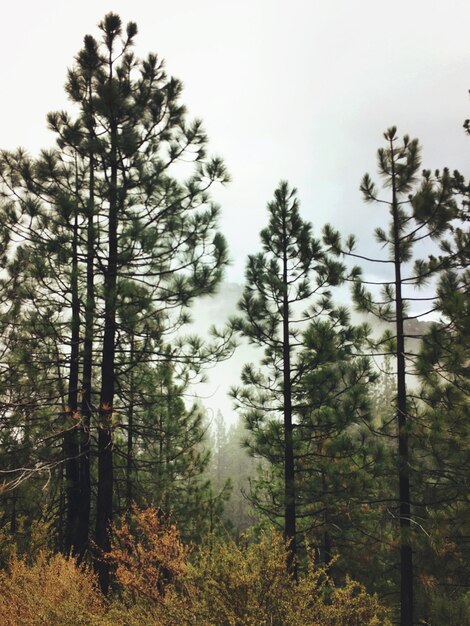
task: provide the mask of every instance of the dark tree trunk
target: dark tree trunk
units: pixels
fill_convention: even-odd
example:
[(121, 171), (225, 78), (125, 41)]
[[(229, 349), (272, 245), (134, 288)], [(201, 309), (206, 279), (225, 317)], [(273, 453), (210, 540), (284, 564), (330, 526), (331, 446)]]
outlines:
[(289, 544), (288, 559), (287, 566), (296, 581), (298, 574), (297, 567), (296, 525), (295, 480), (295, 472), (293, 442), (293, 435), (290, 356), (289, 321), (288, 283), (287, 276), (288, 271), (287, 262), (287, 235), (284, 221), (283, 228), (284, 249), (283, 256), (283, 283), (284, 289), (282, 309), (283, 325), (283, 391), (284, 433), (285, 438), (284, 451), (285, 506), (285, 522), (284, 533), (285, 539)]
[(78, 407), (79, 359), (80, 325), (80, 305), (78, 289), (78, 221), (77, 208), (76, 206), (73, 228), (71, 281), (70, 285), (72, 305), (71, 332), (70, 359), (66, 417), (67, 421), (63, 444), (63, 449), (65, 461), (66, 495), (66, 526), (64, 540), (64, 550), (66, 554), (70, 553), (77, 554), (77, 535), (80, 506), (80, 453), (78, 439)]
[(323, 553), (323, 561), (326, 571), (329, 571), (332, 559), (332, 553), (331, 555), (332, 547), (331, 538), (328, 530), (324, 530), (323, 542), (324, 546)]
[(400, 599), (401, 611), (400, 626), (413, 626), (413, 572), (411, 539), (410, 535), (411, 517), (408, 438), (407, 423), (406, 375), (405, 360), (404, 330), (401, 267), (400, 234), (396, 183), (395, 160), (392, 141), (391, 143), (392, 185), (392, 201), (394, 249), (396, 319), (396, 332), (397, 350), (396, 354), (397, 368), (397, 403), (399, 499), (400, 547), (400, 572), (401, 576), (400, 591)]
[(82, 399), (81, 408), (82, 420), (80, 436), (80, 506), (78, 527), (77, 550), (80, 558), (83, 558), (88, 546), (90, 527), (91, 490), (90, 477), (90, 430), (92, 414), (92, 381), (93, 359), (93, 330), (95, 310), (94, 283), (94, 249), (95, 245), (94, 204), (94, 161), (93, 154), (90, 150), (89, 200), (88, 205), (87, 228), (86, 286), (83, 359), (82, 388)]
[[(330, 574), (330, 566), (332, 559), (332, 544), (331, 537), (328, 530), (329, 526), (329, 516), (328, 505), (325, 506), (324, 521), (323, 544), (323, 560), (324, 566), (326, 571)], [(322, 479), (322, 489), (324, 494), (328, 493), (327, 492), (327, 487), (325, 473), (322, 469), (321, 475)]]
[[(110, 538), (109, 533), (113, 510), (113, 472), (112, 425), (115, 378), (116, 304), (118, 240), (117, 236), (118, 220), (117, 167), (117, 124), (111, 112), (110, 133), (109, 220), (108, 225), (108, 261), (104, 279), (105, 316), (101, 376), (101, 384), (98, 431), (98, 486), (95, 539), (98, 550), (96, 565), (100, 587), (103, 593), (107, 594), (109, 586), (109, 566), (103, 556), (110, 551)], [(112, 73), (110, 69), (110, 83), (112, 80)]]
[(126, 473), (126, 508), (128, 512), (131, 510), (133, 495), (132, 473), (134, 461), (133, 456), (133, 450), (134, 444), (133, 440), (134, 422), (134, 403), (135, 387), (133, 370), (134, 358), (134, 335), (131, 339), (130, 356), (130, 375), (129, 398), (128, 421), (127, 444)]
[(170, 492), (171, 485), (173, 484), (173, 477), (171, 467), (171, 436), (169, 424), (171, 419), (170, 406), (169, 398), (167, 396), (167, 418), (166, 422), (165, 445), (165, 469), (164, 473), (166, 485), (163, 502), (164, 510), (165, 514), (169, 514), (171, 509)]
[(17, 531), (18, 524), (17, 523), (17, 513), (16, 509), (17, 501), (17, 491), (13, 492), (12, 500), (12, 504), (10, 518), (10, 533), (14, 536), (16, 535)]

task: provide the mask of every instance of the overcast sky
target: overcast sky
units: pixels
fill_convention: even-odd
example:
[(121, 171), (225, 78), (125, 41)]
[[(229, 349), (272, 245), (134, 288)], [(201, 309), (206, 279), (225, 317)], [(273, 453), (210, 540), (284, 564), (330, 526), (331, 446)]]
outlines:
[(0, 147), (10, 149), (22, 146), (34, 154), (54, 141), (45, 124), (46, 112), (68, 107), (62, 84), (86, 33), (98, 35), (96, 24), (111, 10), (120, 14), (125, 24), (129, 19), (138, 23), (135, 52), (142, 57), (151, 51), (166, 59), (168, 72), (184, 82), (183, 100), (192, 116), (203, 118), (210, 141), (210, 152), (224, 157), (233, 182), (215, 194), (223, 209), (221, 228), (227, 238), (233, 263), (226, 276), (229, 281), (242, 282), (246, 254), (259, 251), (258, 232), (266, 225), (266, 205), (280, 179), (286, 179), (299, 190), (302, 215), (319, 228), (328, 220), (345, 232), (355, 232), (366, 244), (377, 221), (375, 209), (363, 204), (357, 187), (364, 172), (375, 173), (375, 154), (382, 141), (382, 132), (391, 125), (421, 140), (426, 168), (456, 167), (469, 176), (470, 139), (463, 134), (462, 121), (470, 115), (470, 47), (468, 43), (470, 1), (390, 0), (290, 0), (222, 0), (124, 1), (4, 0), (1, 5), (0, 70), (1, 98)]
[(2, 3), (2, 34), (0, 38), (1, 86), (0, 147), (14, 148), (20, 145), (34, 153), (54, 141), (45, 124), (46, 112), (68, 106), (63, 89), (67, 68), (71, 65), (86, 33), (98, 35), (96, 25), (109, 10), (119, 13), (124, 21), (135, 20), (139, 29), (135, 51), (142, 56), (154, 51), (166, 59), (168, 72), (181, 79), (186, 87), (182, 98), (191, 115), (203, 118), (210, 140), (210, 151), (225, 158), (233, 183), (215, 194), (223, 209), (222, 228), (229, 242), (233, 263), (226, 278), (241, 282), (246, 255), (258, 250), (258, 232), (266, 223), (265, 207), (280, 179), (286, 179), (299, 190), (303, 216), (319, 228), (328, 220), (345, 230), (368, 234), (375, 223), (371, 207), (363, 205), (357, 188), (364, 171), (374, 172), (376, 149), (382, 144), (382, 133), (390, 124), (422, 141), (425, 166), (467, 169), (470, 141), (462, 132), (462, 121), (470, 115), (470, 48), (468, 44), (469, 1), (397, 0), (393, 3), (380, 0), (285, 1), (267, 0), (239, 0), (109, 1), (17, 0)]

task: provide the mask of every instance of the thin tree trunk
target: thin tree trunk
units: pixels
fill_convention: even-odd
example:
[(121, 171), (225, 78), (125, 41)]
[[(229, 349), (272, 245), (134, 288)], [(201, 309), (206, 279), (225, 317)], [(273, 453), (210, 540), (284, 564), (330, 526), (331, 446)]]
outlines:
[[(325, 505), (324, 522), (323, 545), (323, 561), (325, 569), (330, 574), (330, 566), (332, 559), (332, 546), (331, 537), (328, 531), (329, 525), (328, 508), (328, 504)], [(326, 488), (327, 490), (325, 473), (322, 469), (321, 475), (322, 479), (322, 488), (323, 494), (326, 494)]]
[(331, 538), (328, 530), (324, 530), (324, 549), (323, 560), (326, 571), (329, 571), (332, 558), (331, 551), (332, 549)]
[[(117, 162), (117, 124), (113, 112), (111, 112), (110, 131), (110, 169), (109, 192), (108, 253), (108, 262), (104, 278), (105, 317), (102, 359), (98, 435), (98, 487), (96, 521), (96, 544), (99, 552), (96, 563), (100, 587), (103, 593), (107, 594), (109, 586), (109, 566), (103, 556), (110, 551), (110, 538), (109, 534), (113, 510), (113, 473), (112, 424), (115, 380), (116, 322), (117, 257), (118, 247), (117, 229), (118, 225)], [(109, 82), (113, 81), (111, 52)]]
[(172, 419), (171, 387), (171, 378), (169, 378), (168, 384), (166, 390), (166, 420), (165, 443), (165, 469), (166, 485), (164, 501), (164, 511), (167, 516), (170, 512), (170, 488), (173, 483), (173, 478), (171, 468), (171, 435), (170, 426)]
[(72, 248), (71, 289), (72, 308), (70, 357), (67, 410), (66, 412), (67, 420), (66, 430), (64, 435), (63, 448), (65, 460), (66, 494), (67, 511), (66, 518), (66, 527), (64, 541), (64, 552), (77, 554), (77, 535), (80, 506), (80, 456), (77, 424), (78, 416), (77, 411), (78, 407), (79, 359), (80, 325), (80, 305), (78, 287), (78, 210), (76, 205), (74, 218)]
[(396, 185), (395, 159), (393, 151), (393, 143), (391, 143), (392, 183), (392, 201), (394, 248), (396, 319), (397, 350), (396, 354), (397, 368), (397, 405), (398, 439), (399, 506), (400, 540), (400, 571), (401, 575), (400, 592), (400, 601), (401, 611), (400, 626), (413, 626), (413, 572), (411, 539), (410, 535), (411, 517), (409, 468), (409, 457), (407, 423), (406, 377), (402, 289), (400, 239), (398, 207)]
[(12, 501), (12, 505), (10, 519), (10, 533), (14, 536), (16, 535), (17, 531), (18, 524), (17, 523), (17, 512), (16, 508), (17, 502), (17, 490), (13, 491)]
[(128, 512), (131, 510), (133, 495), (132, 472), (134, 460), (133, 459), (133, 448), (134, 444), (133, 440), (134, 420), (134, 402), (135, 388), (133, 368), (134, 358), (134, 335), (131, 339), (130, 358), (131, 367), (130, 374), (129, 404), (128, 415), (127, 450), (126, 467), (126, 508)]
[(88, 545), (90, 530), (91, 488), (90, 469), (90, 431), (92, 412), (92, 381), (93, 359), (93, 339), (95, 308), (94, 279), (95, 236), (94, 213), (94, 190), (95, 186), (94, 157), (90, 148), (89, 159), (90, 163), (87, 226), (86, 288), (83, 359), (82, 392), (81, 412), (82, 416), (82, 421), (80, 433), (80, 506), (77, 543), (77, 549), (80, 559), (84, 556)]
[(285, 504), (285, 523), (284, 532), (285, 540), (289, 542), (288, 559), (287, 565), (295, 581), (298, 575), (297, 566), (296, 526), (295, 479), (295, 473), (293, 443), (292, 403), (291, 390), (290, 344), (289, 333), (289, 312), (287, 272), (287, 234), (284, 220), (283, 227), (284, 246), (283, 261), (283, 281), (284, 289), (282, 309), (283, 323), (283, 390), (284, 434), (285, 438), (284, 451)]

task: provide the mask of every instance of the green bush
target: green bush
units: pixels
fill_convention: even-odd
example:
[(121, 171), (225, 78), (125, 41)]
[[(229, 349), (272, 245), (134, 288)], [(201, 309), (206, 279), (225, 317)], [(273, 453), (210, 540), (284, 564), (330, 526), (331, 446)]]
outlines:
[(428, 610), (429, 614), (428, 619), (428, 626), (462, 626), (465, 624), (470, 624), (470, 594), (467, 594), (453, 598), (449, 598), (442, 595), (436, 595), (429, 597)]
[(236, 545), (234, 541), (219, 542), (205, 549), (199, 554), (192, 571), (192, 580), (203, 624), (218, 626), (387, 626), (388, 622), (385, 610), (379, 604), (376, 597), (370, 596), (360, 584), (349, 580), (344, 587), (336, 587), (325, 571), (316, 567), (312, 558), (308, 561), (306, 573), (300, 575), (298, 584), (289, 575), (286, 568), (286, 546), (281, 536), (273, 531), (262, 533), (257, 542), (248, 542), (241, 546)]

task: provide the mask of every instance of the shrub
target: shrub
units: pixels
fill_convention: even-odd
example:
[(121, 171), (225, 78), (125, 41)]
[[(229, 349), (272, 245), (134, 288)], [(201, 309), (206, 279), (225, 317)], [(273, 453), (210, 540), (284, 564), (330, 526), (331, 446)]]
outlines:
[(185, 624), (204, 625), (197, 617), (189, 589), (190, 584), (188, 560), (189, 548), (183, 545), (178, 531), (174, 525), (158, 511), (152, 508), (141, 510), (134, 506), (130, 521), (124, 515), (118, 524), (114, 526), (111, 544), (111, 551), (106, 557), (112, 566), (116, 580), (119, 584), (121, 592), (111, 605), (107, 618), (113, 625), (126, 626), (181, 626)]
[(150, 626), (196, 625), (201, 626), (384, 626), (388, 624), (386, 613), (375, 596), (370, 596), (359, 583), (348, 581), (344, 587), (336, 587), (323, 569), (315, 567), (313, 559), (308, 560), (307, 570), (296, 584), (286, 570), (286, 546), (281, 536), (273, 531), (263, 532), (257, 541), (246, 538), (240, 546), (232, 540), (212, 540), (193, 553), (190, 563), (188, 550), (183, 547), (175, 527), (162, 521), (156, 511), (134, 511), (134, 532), (123, 519), (120, 527), (116, 529), (111, 558), (116, 567), (117, 579), (134, 597), (123, 595), (120, 606), (115, 604), (112, 610), (117, 622), (132, 626), (145, 622)]
[(61, 555), (52, 556), (41, 551), (31, 565), (25, 558), (12, 557), (7, 570), (0, 571), (0, 612), (2, 626), (87, 626), (98, 623), (98, 618), (104, 614), (104, 606), (96, 586), (94, 576), (88, 570), (78, 567), (73, 559), (68, 559)]
[(0, 572), (0, 612), (2, 626), (368, 626), (390, 626), (386, 613), (375, 597), (368, 594), (362, 585), (349, 579), (344, 586), (336, 587), (324, 569), (315, 567), (313, 559), (308, 560), (306, 569), (296, 584), (286, 569), (286, 546), (281, 536), (273, 531), (263, 532), (257, 539), (246, 537), (240, 545), (231, 540), (212, 539), (192, 553), (182, 543), (176, 528), (152, 509), (141, 511), (135, 510), (131, 521), (123, 520), (115, 527), (110, 558), (121, 593), (107, 602), (100, 595), (93, 572), (77, 565), (73, 559), (41, 552), (30, 562), (14, 555), (7, 569)]
[(193, 583), (196, 590), (200, 615), (206, 624), (225, 626), (384, 626), (389, 623), (384, 610), (374, 596), (370, 596), (359, 583), (348, 581), (345, 587), (336, 588), (324, 569), (315, 567), (313, 559), (309, 559), (306, 572), (301, 575), (297, 584), (288, 574), (286, 566), (286, 546), (281, 536), (273, 531), (262, 533), (257, 541), (238, 546), (233, 541), (219, 542), (201, 551), (193, 570)]

